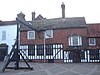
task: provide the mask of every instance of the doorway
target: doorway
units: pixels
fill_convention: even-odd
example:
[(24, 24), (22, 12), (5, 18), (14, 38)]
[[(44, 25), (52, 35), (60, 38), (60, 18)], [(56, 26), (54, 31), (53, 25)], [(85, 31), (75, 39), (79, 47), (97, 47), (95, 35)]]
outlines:
[(8, 45), (6, 44), (0, 44), (0, 61), (3, 61), (8, 52)]
[(73, 62), (76, 63), (80, 63), (81, 61), (80, 55), (80, 51), (78, 50), (74, 50), (73, 53), (74, 51), (73, 55), (74, 53), (73, 58)]

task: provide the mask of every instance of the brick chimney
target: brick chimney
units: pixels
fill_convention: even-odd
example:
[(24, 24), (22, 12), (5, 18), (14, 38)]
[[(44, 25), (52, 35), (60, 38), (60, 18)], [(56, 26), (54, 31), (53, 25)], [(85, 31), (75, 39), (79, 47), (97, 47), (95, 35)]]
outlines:
[(65, 5), (62, 1), (61, 9), (62, 7), (62, 18), (65, 18)]
[(21, 11), (18, 15), (17, 13), (17, 17), (22, 20), (25, 20), (25, 16)]
[(36, 15), (35, 11), (33, 12), (32, 13), (32, 21), (35, 20), (35, 13)]

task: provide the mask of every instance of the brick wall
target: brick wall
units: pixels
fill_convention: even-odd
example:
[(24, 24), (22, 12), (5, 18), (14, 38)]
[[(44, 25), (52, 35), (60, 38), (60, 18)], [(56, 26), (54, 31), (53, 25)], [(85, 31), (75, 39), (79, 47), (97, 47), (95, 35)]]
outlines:
[[(53, 38), (46, 39), (46, 44), (60, 43), (61, 43), (65, 46), (63, 47), (66, 48), (68, 47), (68, 37), (73, 33), (75, 33), (80, 34), (78, 35), (85, 37), (83, 36), (87, 36), (87, 32), (86, 28), (70, 28), (66, 29), (57, 29), (53, 31)], [(43, 37), (43, 33), (42, 32), (38, 33), (36, 31), (36, 38), (33, 40), (28, 40), (27, 37), (27, 31), (23, 31), (25, 32), (20, 32), (20, 43), (23, 44), (43, 44), (44, 42)]]

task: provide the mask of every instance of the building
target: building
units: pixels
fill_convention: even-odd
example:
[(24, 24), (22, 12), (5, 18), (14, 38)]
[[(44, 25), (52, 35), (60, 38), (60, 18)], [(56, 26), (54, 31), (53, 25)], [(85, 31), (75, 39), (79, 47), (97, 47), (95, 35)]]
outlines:
[(5, 55), (9, 54), (11, 50), (13, 45), (14, 45), (16, 39), (17, 29), (16, 21), (0, 21), (0, 61), (2, 61), (4, 59)]
[[(60, 18), (47, 19), (45, 18), (41, 15), (35, 16), (36, 12), (32, 12), (32, 21), (27, 21), (25, 20), (25, 16), (22, 12), (18, 14), (17, 13), (17, 18), (21, 20), (21, 21), (18, 22), (20, 26), (19, 44), (20, 48), (21, 51), (19, 52), (23, 53), (24, 58), (27, 59), (28, 59), (34, 62), (62, 62), (68, 63), (71, 62), (100, 62), (100, 43), (99, 45), (100, 39), (100, 23), (88, 24), (87, 25), (84, 17), (72, 17), (66, 18), (65, 15), (65, 6), (63, 2), (61, 6), (62, 12), (62, 17)], [(0, 60), (3, 60), (6, 55), (9, 54), (16, 40), (17, 32), (17, 25), (16, 21), (0, 21), (0, 56)], [(22, 59), (21, 57), (20, 59)]]
[[(35, 13), (32, 13), (32, 24), (30, 24), (28, 25), (35, 29), (34, 30), (25, 26), (26, 25), (20, 25), (20, 49), (22, 49), (25, 53), (28, 58), (32, 61), (37, 62), (100, 62), (100, 43), (99, 45), (100, 39), (100, 24), (86, 24), (85, 18), (83, 17), (77, 17), (65, 18), (65, 7), (64, 2), (61, 6), (62, 10), (62, 17), (60, 18), (49, 19), (43, 18), (40, 16), (39, 15), (39, 19), (35, 18)], [(24, 16), (22, 18), (24, 22), (25, 20), (25, 15), (23, 14)], [(19, 18), (21, 17), (20, 15)]]

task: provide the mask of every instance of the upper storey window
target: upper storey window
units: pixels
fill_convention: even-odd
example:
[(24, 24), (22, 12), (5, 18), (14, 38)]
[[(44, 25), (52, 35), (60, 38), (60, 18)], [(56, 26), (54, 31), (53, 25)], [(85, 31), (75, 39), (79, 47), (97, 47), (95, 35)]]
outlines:
[(6, 40), (6, 31), (2, 31), (2, 40)]
[(95, 46), (96, 44), (96, 38), (89, 38), (89, 46)]
[(78, 46), (82, 45), (82, 37), (78, 35), (73, 35), (68, 38), (69, 44), (69, 46)]
[(45, 33), (45, 38), (53, 38), (53, 30), (46, 30)]
[(26, 38), (31, 39), (35, 39), (35, 31), (28, 31), (27, 34), (28, 37)]

